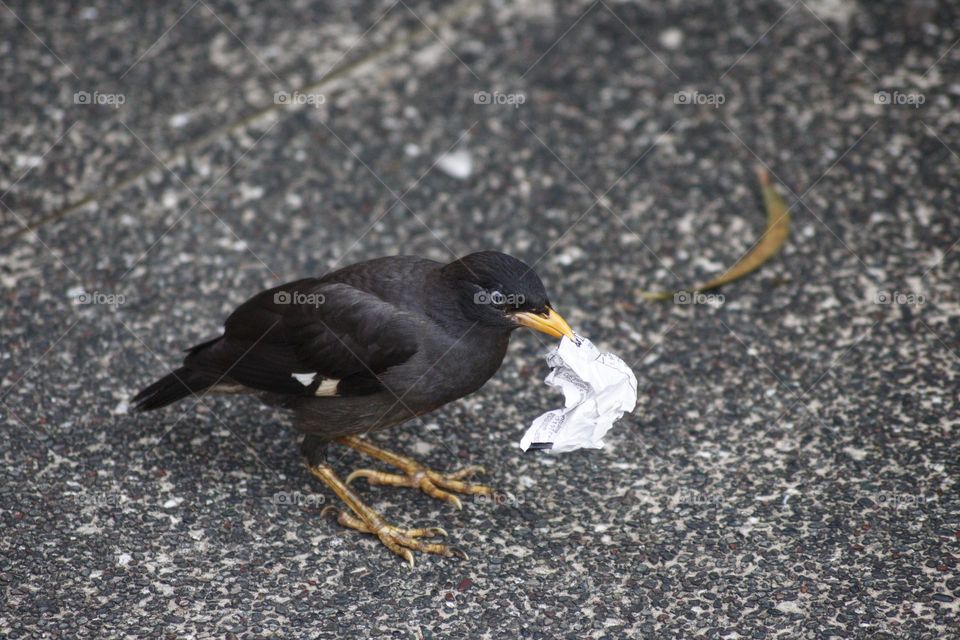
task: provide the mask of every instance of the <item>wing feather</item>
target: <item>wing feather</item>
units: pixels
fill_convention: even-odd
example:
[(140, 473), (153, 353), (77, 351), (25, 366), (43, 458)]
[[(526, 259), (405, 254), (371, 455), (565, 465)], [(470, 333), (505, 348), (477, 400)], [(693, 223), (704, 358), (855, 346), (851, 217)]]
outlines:
[[(379, 376), (387, 370), (408, 360), (418, 349), (418, 329), (423, 321), (415, 315), (370, 293), (346, 284), (307, 279), (286, 284), (260, 293), (237, 308), (226, 321), (224, 336), (192, 350), (184, 363), (187, 367), (230, 380), (254, 389), (284, 394), (313, 395), (326, 381), (325, 392), (329, 392), (331, 379), (339, 381), (336, 395), (367, 394), (382, 388)], [(302, 375), (315, 373), (312, 384), (304, 385)]]

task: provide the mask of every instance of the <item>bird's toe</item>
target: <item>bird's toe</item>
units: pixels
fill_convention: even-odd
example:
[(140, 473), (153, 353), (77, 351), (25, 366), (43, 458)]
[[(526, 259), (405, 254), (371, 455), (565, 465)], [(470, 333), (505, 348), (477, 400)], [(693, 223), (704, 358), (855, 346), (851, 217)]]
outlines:
[(414, 556), (412, 552), (416, 551), (449, 557), (459, 557), (467, 560), (466, 552), (456, 547), (442, 543), (421, 541), (420, 537), (447, 535), (442, 528), (402, 529), (388, 524), (380, 528), (376, 534), (383, 544), (396, 554), (402, 556), (413, 568), (414, 564)]
[(359, 478), (365, 478), (370, 485), (403, 486), (416, 486), (413, 482), (413, 478), (409, 475), (403, 475), (388, 473), (372, 469), (363, 468), (352, 471), (346, 478), (345, 482), (348, 486), (355, 480)]
[(462, 510), (462, 504), (459, 498), (455, 495), (438, 487), (431, 478), (423, 478), (419, 484), (420, 489), (427, 495), (435, 499), (443, 501), (453, 505), (457, 510)]
[(485, 485), (465, 482), (450, 475), (437, 474), (433, 476), (429, 479), (438, 486), (449, 491), (469, 495), (491, 495), (494, 493), (493, 489)]
[(438, 527), (429, 527), (427, 528), (417, 528), (404, 530), (404, 532), (407, 536), (412, 538), (427, 537), (447, 537), (448, 535), (445, 529)]

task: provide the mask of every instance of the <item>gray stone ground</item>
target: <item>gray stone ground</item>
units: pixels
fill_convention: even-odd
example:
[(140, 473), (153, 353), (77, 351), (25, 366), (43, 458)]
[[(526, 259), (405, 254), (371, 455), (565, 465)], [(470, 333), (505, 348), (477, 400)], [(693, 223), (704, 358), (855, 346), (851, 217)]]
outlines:
[[(83, 4), (10, 2), (0, 5), (0, 210), (4, 437), (0, 438), (0, 635), (7, 637), (518, 637), (957, 638), (960, 607), (957, 413), (960, 120), (960, 20), (956, 4), (931, 0), (856, 4), (837, 0), (490, 2), (433, 3), (419, 0), (268, 4), (104, 2)], [(330, 494), (305, 472), (287, 416), (247, 400), (218, 398), (137, 417), (126, 412), (126, 398), (180, 359), (180, 350), (215, 332), (230, 309), (260, 288), (365, 258), (404, 251), (440, 259), (484, 248), (499, 248), (535, 262), (557, 305), (579, 331), (634, 366), (640, 381), (640, 404), (614, 429), (607, 448), (554, 457), (518, 451), (524, 426), (559, 399), (543, 385), (545, 341), (519, 333), (499, 375), (476, 394), (418, 422), (374, 437), (444, 469), (484, 463), (502, 500), (466, 502), (461, 513), (408, 490), (358, 486), (374, 505), (399, 524), (440, 524), (472, 554), (469, 563), (422, 556), (413, 572), (375, 542), (318, 515)], [(643, 303), (639, 291), (687, 284), (719, 272), (748, 249), (764, 224), (752, 168), (768, 164), (795, 215), (790, 243), (763, 271), (722, 291), (724, 304)], [(450, 149), (473, 159), (469, 177), (451, 176), (435, 161)], [(320, 106), (274, 102), (277, 91), (324, 96)], [(335, 464), (345, 472), (366, 461), (341, 452)]]

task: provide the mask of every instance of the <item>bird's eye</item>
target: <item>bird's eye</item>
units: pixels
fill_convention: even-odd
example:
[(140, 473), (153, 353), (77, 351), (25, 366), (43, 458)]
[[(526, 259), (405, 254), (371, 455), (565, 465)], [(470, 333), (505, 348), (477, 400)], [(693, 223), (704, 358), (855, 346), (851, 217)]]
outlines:
[(505, 293), (500, 289), (491, 287), (487, 288), (477, 287), (474, 291), (473, 300), (475, 304), (488, 305), (501, 310), (514, 309), (519, 309), (525, 304), (525, 298), (522, 294), (510, 293)]

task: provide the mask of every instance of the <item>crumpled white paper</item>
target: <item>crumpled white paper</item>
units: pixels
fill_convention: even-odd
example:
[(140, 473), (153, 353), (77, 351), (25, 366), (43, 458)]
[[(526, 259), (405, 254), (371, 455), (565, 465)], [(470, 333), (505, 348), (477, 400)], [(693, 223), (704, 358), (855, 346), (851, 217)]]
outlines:
[(561, 388), (565, 397), (564, 408), (550, 411), (536, 418), (520, 442), (521, 449), (547, 450), (553, 453), (567, 452), (582, 448), (602, 448), (604, 444), (602, 439), (618, 418), (634, 409), (637, 399), (637, 380), (630, 368), (618, 357), (610, 353), (601, 353), (589, 340), (577, 335), (578, 343), (564, 336), (556, 350), (547, 354), (546, 359), (552, 370), (545, 380), (546, 384)]

